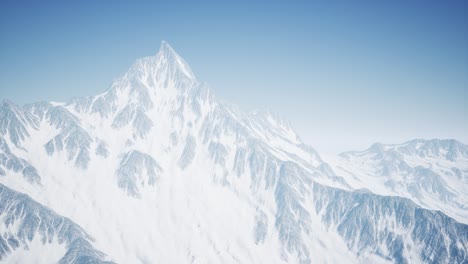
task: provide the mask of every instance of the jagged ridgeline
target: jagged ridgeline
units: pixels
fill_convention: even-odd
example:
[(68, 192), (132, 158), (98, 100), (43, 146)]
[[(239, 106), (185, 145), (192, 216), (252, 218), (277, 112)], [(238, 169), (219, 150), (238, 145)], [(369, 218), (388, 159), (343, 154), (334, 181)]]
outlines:
[(20, 106), (5, 100), (0, 107), (0, 261), (25, 263), (34, 258), (63, 263), (229, 263), (467, 263), (468, 259), (468, 185), (468, 147), (457, 141), (413, 141), (400, 145), (376, 145), (363, 152), (348, 152), (328, 163), (312, 148), (305, 144), (287, 121), (270, 111), (246, 112), (217, 98), (207, 84), (198, 81), (189, 65), (164, 41), (157, 55), (138, 60), (102, 94), (74, 99), (68, 102), (43, 102)]

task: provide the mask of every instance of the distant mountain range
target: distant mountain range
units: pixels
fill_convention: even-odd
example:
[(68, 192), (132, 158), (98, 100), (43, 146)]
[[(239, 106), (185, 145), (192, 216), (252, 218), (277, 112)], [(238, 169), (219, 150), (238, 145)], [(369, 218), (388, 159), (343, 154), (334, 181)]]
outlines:
[(370, 148), (364, 151), (342, 153), (337, 160), (335, 171), (341, 175), (346, 175), (347, 182), (355, 188), (365, 188), (382, 195), (399, 196), (408, 198), (422, 207), (440, 211), (460, 222), (468, 224), (468, 147), (455, 140), (422, 140), (418, 139), (397, 145), (391, 145), (375, 144)]
[(0, 106), (0, 262), (11, 263), (353, 263), (468, 263), (468, 146), (454, 140), (415, 140), (399, 145), (375, 144), (365, 151), (347, 152), (324, 161), (313, 148), (304, 144), (288, 122), (273, 113), (257, 111), (245, 113), (235, 106), (218, 100), (209, 87), (196, 79), (189, 66), (166, 42), (162, 42), (159, 52), (154, 56), (137, 60), (127, 73), (113, 83), (107, 91), (96, 96), (77, 98), (65, 103), (43, 102), (20, 106), (5, 100)]

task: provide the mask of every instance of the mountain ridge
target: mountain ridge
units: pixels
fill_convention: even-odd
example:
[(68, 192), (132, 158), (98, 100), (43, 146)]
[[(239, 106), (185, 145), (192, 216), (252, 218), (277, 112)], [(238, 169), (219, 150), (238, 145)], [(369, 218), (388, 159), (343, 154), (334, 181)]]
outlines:
[(468, 192), (464, 191), (468, 186), (468, 146), (454, 139), (434, 139), (428, 140), (416, 139), (400, 144), (383, 144), (377, 143), (363, 151), (343, 152), (334, 162), (334, 168), (341, 174), (346, 174), (352, 177), (345, 177), (354, 183), (355, 188), (372, 188), (375, 193), (405, 197), (424, 207), (439, 210), (467, 224), (468, 216), (467, 198)]

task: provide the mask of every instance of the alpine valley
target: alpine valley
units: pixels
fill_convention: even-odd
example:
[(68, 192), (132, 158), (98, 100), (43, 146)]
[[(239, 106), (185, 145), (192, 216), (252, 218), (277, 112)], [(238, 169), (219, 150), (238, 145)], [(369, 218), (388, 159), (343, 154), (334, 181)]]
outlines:
[(288, 122), (270, 112), (244, 112), (234, 105), (218, 100), (205, 83), (198, 81), (187, 64), (166, 42), (162, 42), (159, 52), (154, 56), (140, 59), (103, 94), (75, 99), (65, 103), (42, 102), (21, 106), (5, 100), (0, 104), (0, 262), (5, 263), (451, 263), (468, 263), (468, 146), (456, 140), (414, 140), (398, 145), (375, 144), (365, 151), (350, 152), (324, 159), (312, 148), (304, 144)]

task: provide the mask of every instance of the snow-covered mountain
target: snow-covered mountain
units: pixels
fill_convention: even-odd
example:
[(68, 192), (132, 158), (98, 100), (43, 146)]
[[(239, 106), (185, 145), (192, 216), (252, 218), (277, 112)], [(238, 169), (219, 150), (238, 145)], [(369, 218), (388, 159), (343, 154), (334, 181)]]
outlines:
[(348, 183), (355, 188), (366, 188), (377, 194), (406, 197), (422, 207), (441, 211), (446, 214), (461, 222), (468, 223), (468, 146), (454, 140), (413, 140), (403, 144), (391, 145), (375, 144), (365, 151), (341, 153), (338, 158), (332, 161), (335, 165), (335, 172), (346, 177)]
[[(419, 263), (465, 263), (468, 259), (468, 231), (466, 209), (462, 204), (467, 195), (459, 185), (452, 198), (439, 201), (459, 209), (439, 212), (433, 210), (437, 203), (426, 204), (412, 196), (413, 190), (407, 181), (395, 182), (408, 188), (408, 192), (403, 194), (387, 191), (386, 185), (364, 185), (366, 178), (345, 171), (344, 161), (331, 166), (324, 162), (317, 152), (303, 143), (287, 121), (269, 112), (243, 112), (235, 106), (218, 100), (207, 85), (197, 80), (188, 65), (167, 43), (163, 42), (158, 53), (154, 56), (137, 60), (127, 73), (113, 83), (109, 89), (100, 95), (75, 99), (66, 103), (44, 102), (21, 106), (5, 101), (0, 107), (0, 181), (2, 189), (0, 212), (0, 261), (23, 263), (33, 258), (75, 263), (92, 263), (102, 261), (121, 263), (352, 263)], [(438, 184), (451, 191), (456, 179), (466, 185), (466, 163), (455, 163), (453, 182), (442, 181)], [(420, 159), (434, 166), (442, 161), (430, 153)], [(432, 189), (418, 184), (422, 198), (430, 197)], [(440, 149), (439, 154), (445, 154), (456, 160), (467, 153), (460, 150), (454, 155)], [(407, 155), (418, 155), (419, 151), (407, 149)], [(78, 249), (73, 246), (76, 240), (83, 246)], [(10, 236), (20, 243), (9, 242)], [(417, 175), (424, 177), (422, 169)]]

